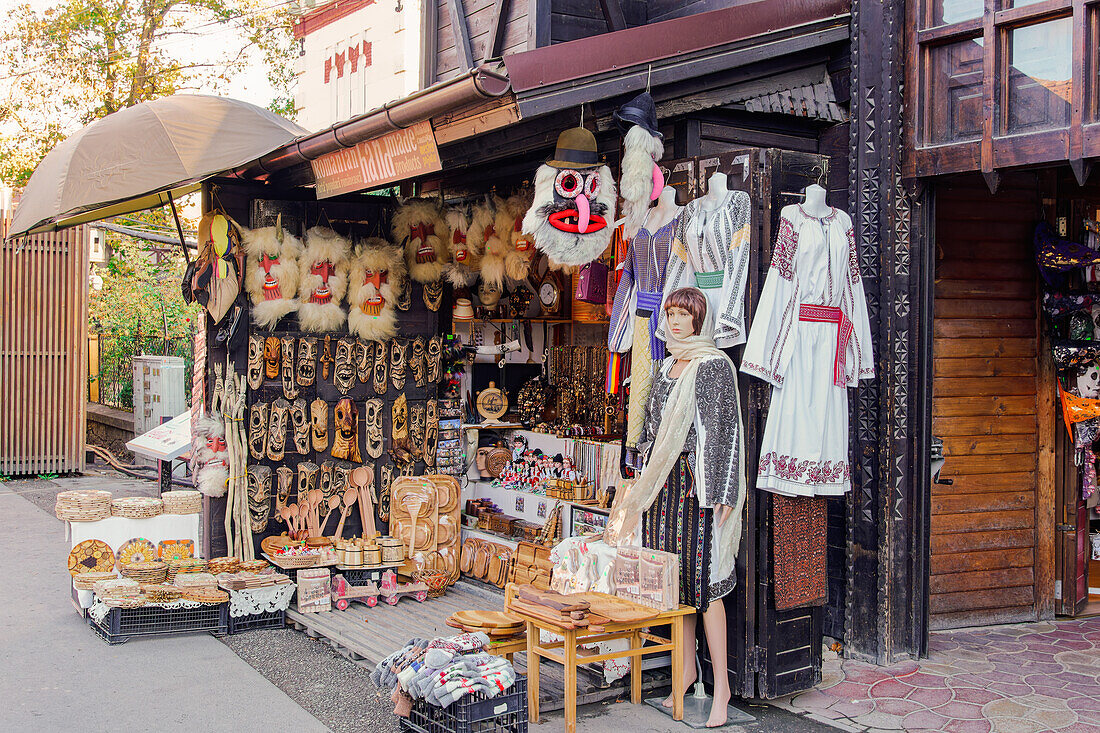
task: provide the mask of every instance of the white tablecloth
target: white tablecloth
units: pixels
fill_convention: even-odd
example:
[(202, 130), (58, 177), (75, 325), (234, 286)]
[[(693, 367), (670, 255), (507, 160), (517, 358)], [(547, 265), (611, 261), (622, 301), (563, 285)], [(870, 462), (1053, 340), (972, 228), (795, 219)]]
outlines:
[(113, 516), (105, 519), (91, 522), (67, 522), (71, 541), (71, 548), (88, 539), (97, 539), (107, 543), (116, 554), (122, 544), (133, 538), (143, 537), (155, 545), (164, 540), (193, 540), (196, 557), (200, 554), (199, 534), (200, 514), (164, 514), (149, 518), (136, 519)]

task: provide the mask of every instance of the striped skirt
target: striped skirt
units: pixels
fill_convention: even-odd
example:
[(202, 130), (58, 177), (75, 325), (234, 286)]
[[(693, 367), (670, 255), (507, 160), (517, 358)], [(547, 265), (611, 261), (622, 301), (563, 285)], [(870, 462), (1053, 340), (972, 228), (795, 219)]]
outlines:
[(710, 582), (712, 510), (700, 507), (694, 486), (694, 477), (686, 454), (681, 454), (655, 501), (643, 515), (642, 526), (642, 545), (647, 548), (677, 554), (680, 558), (680, 602), (704, 612), (712, 597)]

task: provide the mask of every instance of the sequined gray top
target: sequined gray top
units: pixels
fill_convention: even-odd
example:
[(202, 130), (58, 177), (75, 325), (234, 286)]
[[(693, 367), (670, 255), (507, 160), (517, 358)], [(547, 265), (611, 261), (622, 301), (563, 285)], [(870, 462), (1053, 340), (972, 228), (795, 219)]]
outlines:
[[(711, 359), (700, 364), (696, 379), (697, 416), (688, 432), (683, 451), (687, 454), (689, 466), (697, 478), (702, 473), (707, 506), (712, 508), (716, 504), (735, 506), (739, 487), (740, 437), (741, 423), (739, 407), (733, 385), (736, 376), (730, 364), (724, 359)], [(671, 357), (664, 360), (654, 376), (639, 446), (647, 458), (657, 434), (663, 410), (675, 381), (667, 375), (675, 360)], [(705, 471), (698, 471), (696, 454), (700, 427), (703, 434), (702, 448)]]

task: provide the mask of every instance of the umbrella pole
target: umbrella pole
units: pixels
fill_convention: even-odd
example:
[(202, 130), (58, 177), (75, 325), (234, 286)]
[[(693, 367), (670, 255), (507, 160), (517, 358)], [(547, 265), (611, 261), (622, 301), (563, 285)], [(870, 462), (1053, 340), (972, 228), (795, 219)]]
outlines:
[(190, 265), (191, 261), (181, 224), (171, 191), (168, 191), (167, 194), (179, 237), (180, 244), (184, 255), (186, 264)]

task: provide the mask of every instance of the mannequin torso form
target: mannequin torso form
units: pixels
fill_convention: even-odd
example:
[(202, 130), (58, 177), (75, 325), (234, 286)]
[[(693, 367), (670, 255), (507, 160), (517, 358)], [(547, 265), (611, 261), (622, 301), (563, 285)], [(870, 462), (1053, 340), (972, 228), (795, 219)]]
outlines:
[(676, 190), (667, 185), (662, 191), (655, 206), (650, 211), (644, 227), (650, 232), (654, 232), (667, 224), (680, 212), (680, 208), (676, 203)]
[(822, 187), (816, 184), (812, 184), (805, 189), (805, 200), (803, 207), (805, 214), (819, 219), (829, 216), (833, 210), (826, 202), (826, 190)]
[(708, 186), (706, 194), (700, 199), (700, 204), (704, 211), (711, 212), (717, 210), (722, 204), (728, 192), (727, 179), (726, 175), (717, 170), (708, 180)]

